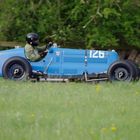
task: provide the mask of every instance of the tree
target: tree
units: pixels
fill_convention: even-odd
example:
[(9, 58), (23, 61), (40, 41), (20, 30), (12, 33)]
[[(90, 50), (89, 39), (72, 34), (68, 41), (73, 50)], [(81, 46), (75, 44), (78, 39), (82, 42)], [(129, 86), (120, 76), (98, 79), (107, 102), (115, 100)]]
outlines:
[(0, 7), (0, 39), (8, 40), (25, 41), (25, 35), (29, 32), (36, 32), (40, 35), (42, 40), (48, 37), (52, 38), (56, 41), (84, 42), (85, 45), (82, 47), (90, 48), (94, 46), (100, 47), (104, 47), (131, 46), (140, 47), (140, 9), (140, 0), (127, 0), (123, 1), (117, 0), (64, 0), (24, 0), (20, 1), (10, 0), (1, 0)]

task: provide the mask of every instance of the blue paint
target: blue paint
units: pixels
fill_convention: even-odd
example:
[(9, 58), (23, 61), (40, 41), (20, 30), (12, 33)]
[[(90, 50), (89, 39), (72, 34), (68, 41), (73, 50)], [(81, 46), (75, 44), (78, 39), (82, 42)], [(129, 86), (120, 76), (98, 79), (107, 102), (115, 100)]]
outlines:
[[(73, 77), (79, 75), (83, 76), (83, 73), (94, 74), (106, 73), (110, 65), (114, 62), (119, 59), (118, 54), (114, 51), (107, 51), (93, 50), (89, 50), (73, 49), (61, 48), (51, 47), (48, 51), (47, 55), (41, 60), (37, 62), (28, 62), (31, 64), (32, 70), (40, 71), (49, 76), (70, 77), (68, 76)], [(13, 49), (2, 51), (0, 51), (0, 76), (2, 76), (2, 67), (6, 60), (14, 56), (19, 56), (25, 58), (26, 58), (24, 52), (24, 48), (16, 48), (18, 49)]]

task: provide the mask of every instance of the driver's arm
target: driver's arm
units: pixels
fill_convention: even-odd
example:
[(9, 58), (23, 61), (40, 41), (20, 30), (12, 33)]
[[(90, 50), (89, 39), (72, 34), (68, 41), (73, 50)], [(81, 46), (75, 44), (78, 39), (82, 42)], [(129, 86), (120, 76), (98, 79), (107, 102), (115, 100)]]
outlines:
[(46, 51), (46, 46), (40, 46), (42, 47), (37, 47), (38, 52), (40, 53)]
[(28, 59), (32, 61), (35, 61), (41, 58), (41, 57), (37, 50), (35, 50), (32, 46), (27, 44), (25, 47), (25, 54)]
[(48, 51), (48, 50), (53, 44), (54, 43), (50, 42), (46, 45), (41, 47), (37, 47), (37, 49), (40, 55), (42, 56), (43, 55), (44, 57), (44, 53), (45, 55)]

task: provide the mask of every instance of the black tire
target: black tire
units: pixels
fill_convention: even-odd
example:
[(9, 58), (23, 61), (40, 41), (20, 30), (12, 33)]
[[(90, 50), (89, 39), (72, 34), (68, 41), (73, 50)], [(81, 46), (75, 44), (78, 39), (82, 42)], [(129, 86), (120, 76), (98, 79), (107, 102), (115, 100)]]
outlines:
[(133, 68), (128, 62), (124, 61), (117, 61), (112, 64), (111, 65), (108, 70), (107, 75), (108, 73), (108, 77), (110, 81), (127, 81), (129, 82), (134, 80), (135, 78), (134, 74), (134, 70)]
[(138, 66), (138, 78), (140, 78), (140, 68)]
[(29, 79), (29, 78), (31, 75), (31, 66), (28, 61), (24, 58), (20, 57), (13, 57), (9, 59), (4, 63), (2, 70), (3, 77), (6, 79), (17, 80), (17, 81), (21, 81)]
[(138, 66), (131, 60), (126, 60), (126, 62), (128, 62), (132, 67), (134, 71), (134, 80), (138, 81), (139, 79), (139, 71), (140, 73)]

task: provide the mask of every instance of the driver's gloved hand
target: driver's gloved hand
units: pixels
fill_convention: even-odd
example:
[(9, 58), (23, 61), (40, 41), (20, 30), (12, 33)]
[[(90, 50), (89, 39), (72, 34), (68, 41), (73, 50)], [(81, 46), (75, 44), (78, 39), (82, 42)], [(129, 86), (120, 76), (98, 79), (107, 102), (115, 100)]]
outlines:
[(47, 54), (48, 51), (42, 51), (44, 52), (40, 52), (39, 54), (42, 58), (43, 57)]
[(46, 49), (49, 49), (53, 44), (53, 42), (49, 42), (46, 46)]

